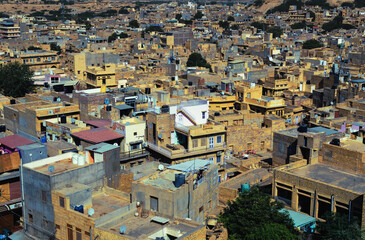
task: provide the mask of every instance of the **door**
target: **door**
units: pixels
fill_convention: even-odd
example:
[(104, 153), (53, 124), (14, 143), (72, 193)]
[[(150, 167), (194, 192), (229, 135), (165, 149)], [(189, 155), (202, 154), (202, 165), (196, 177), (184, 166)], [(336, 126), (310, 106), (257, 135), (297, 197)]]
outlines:
[(151, 196), (150, 197), (150, 209), (157, 212), (158, 210), (158, 198)]

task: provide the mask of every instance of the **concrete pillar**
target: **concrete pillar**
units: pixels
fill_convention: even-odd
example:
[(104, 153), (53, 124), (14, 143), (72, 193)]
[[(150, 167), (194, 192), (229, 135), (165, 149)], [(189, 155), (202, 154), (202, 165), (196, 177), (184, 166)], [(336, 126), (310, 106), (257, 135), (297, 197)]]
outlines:
[(294, 211), (298, 211), (298, 192), (296, 187), (294, 186), (293, 185), (292, 192), (292, 196), (291, 207)]
[(316, 218), (317, 218), (318, 210), (317, 194), (317, 190), (315, 190), (314, 194), (311, 195), (314, 197), (311, 197), (311, 204), (310, 211), (312, 216)]

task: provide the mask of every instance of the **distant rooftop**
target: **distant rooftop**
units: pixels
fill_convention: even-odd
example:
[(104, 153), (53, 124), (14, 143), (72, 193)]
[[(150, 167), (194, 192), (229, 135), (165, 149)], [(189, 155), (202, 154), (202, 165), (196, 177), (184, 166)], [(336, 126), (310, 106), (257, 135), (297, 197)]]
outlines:
[(14, 149), (20, 146), (22, 146), (34, 143), (34, 141), (30, 140), (27, 138), (21, 136), (17, 134), (13, 135), (7, 136), (6, 137), (0, 138), (0, 144), (5, 146), (11, 149)]
[(124, 136), (110, 129), (102, 127), (103, 128), (96, 128), (84, 131), (73, 133), (71, 135), (78, 138), (91, 143), (98, 143), (110, 141), (117, 139), (123, 138)]
[(312, 164), (308, 165), (298, 168), (292, 169), (288, 171), (299, 176), (315, 180), (327, 184), (346, 189), (362, 194), (365, 192), (365, 175), (349, 173), (343, 170), (332, 167), (327, 165), (321, 164)]

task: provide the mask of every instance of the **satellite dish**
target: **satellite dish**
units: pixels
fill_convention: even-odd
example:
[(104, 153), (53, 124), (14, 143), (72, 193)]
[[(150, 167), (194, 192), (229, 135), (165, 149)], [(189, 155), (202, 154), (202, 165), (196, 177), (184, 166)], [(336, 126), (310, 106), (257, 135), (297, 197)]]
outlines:
[(161, 163), (158, 167), (159, 170), (162, 171), (164, 170), (164, 167)]
[(95, 213), (94, 209), (92, 208), (91, 207), (88, 211), (88, 215), (91, 216)]
[(48, 167), (48, 171), (52, 174), (54, 172), (55, 168), (53, 165), (51, 165)]
[(119, 230), (121, 234), (125, 234), (127, 230), (127, 227), (124, 225), (122, 225)]
[(118, 143), (114, 143), (113, 145), (115, 146), (119, 146)]

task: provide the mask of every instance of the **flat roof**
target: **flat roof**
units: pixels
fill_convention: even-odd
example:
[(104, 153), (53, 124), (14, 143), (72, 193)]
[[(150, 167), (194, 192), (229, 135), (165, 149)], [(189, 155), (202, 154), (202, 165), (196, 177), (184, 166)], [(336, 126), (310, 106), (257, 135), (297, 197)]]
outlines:
[(119, 148), (119, 146), (116, 146), (111, 144), (103, 143), (98, 143), (100, 144), (93, 145), (85, 148), (85, 150), (92, 151), (99, 153), (103, 153), (114, 149)]
[(361, 143), (363, 142), (358, 142), (351, 139), (347, 139), (343, 141), (341, 141), (341, 147), (344, 147), (342, 148), (347, 149), (353, 151), (361, 152), (365, 152), (365, 144)]
[(35, 142), (27, 138), (21, 136), (17, 134), (13, 135), (7, 136), (6, 137), (0, 138), (0, 144), (12, 149), (14, 149), (20, 146), (22, 146), (30, 144), (35, 143)]
[(116, 132), (110, 129), (102, 127), (103, 128), (96, 128), (88, 130), (73, 133), (70, 135), (81, 139), (88, 142), (93, 143), (97, 143), (109, 141), (117, 139), (120, 139), (124, 137), (123, 135)]
[(169, 169), (185, 172), (189, 172), (195, 170), (203, 168), (208, 165), (212, 164), (212, 161), (199, 159), (194, 159), (196, 160), (193, 160), (177, 164), (167, 167)]
[(92, 196), (92, 208), (93, 208), (95, 212), (92, 216), (92, 218), (98, 218), (103, 216), (106, 214), (110, 213), (130, 204), (129, 200), (123, 198), (112, 194), (107, 192), (98, 192), (97, 194), (93, 195)]
[(325, 132), (326, 136), (332, 135), (335, 134), (340, 133), (340, 132), (336, 130), (323, 127), (314, 127), (312, 128), (308, 128), (308, 132), (312, 133), (316, 133)]
[(338, 187), (362, 194), (365, 192), (365, 175), (349, 173), (343, 170), (326, 165), (322, 164), (313, 164), (289, 170), (287, 171), (299, 176), (311, 179), (322, 182), (326, 184), (332, 185)]
[[(126, 217), (117, 224), (116, 224), (107, 228), (109, 231), (115, 234), (120, 235), (119, 230), (121, 226), (126, 226), (126, 231), (124, 235), (132, 238), (137, 240), (142, 239), (150, 239), (149, 236), (153, 235), (160, 232), (161, 236), (166, 233), (167, 229), (172, 232), (177, 233), (181, 236), (196, 229), (199, 225), (193, 222), (189, 223), (186, 221), (170, 221), (164, 224), (158, 223), (153, 221), (153, 215), (146, 218), (137, 217), (131, 216)], [(152, 239), (156, 239), (155, 235)]]

